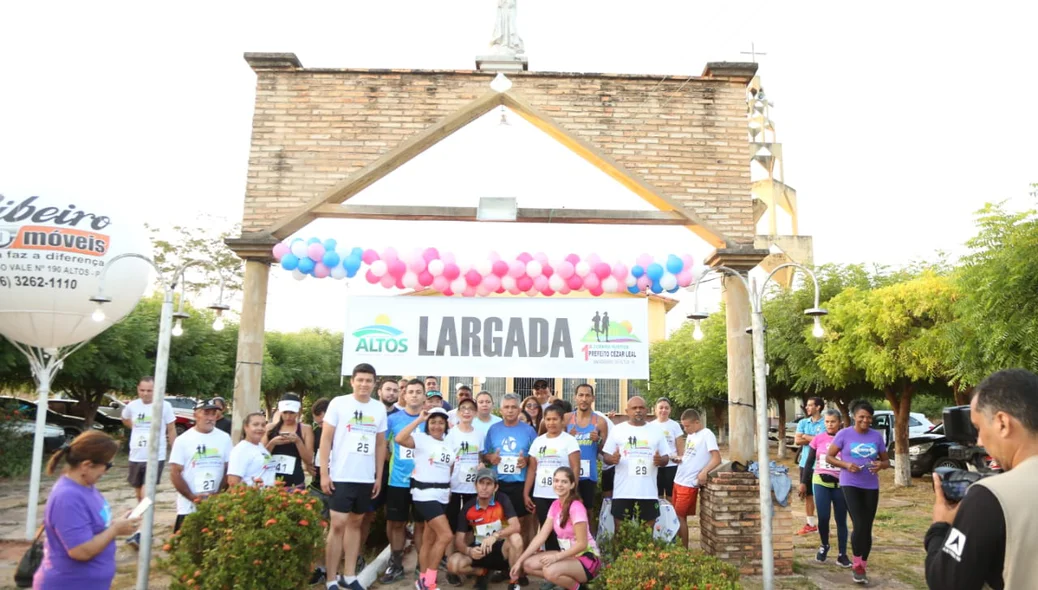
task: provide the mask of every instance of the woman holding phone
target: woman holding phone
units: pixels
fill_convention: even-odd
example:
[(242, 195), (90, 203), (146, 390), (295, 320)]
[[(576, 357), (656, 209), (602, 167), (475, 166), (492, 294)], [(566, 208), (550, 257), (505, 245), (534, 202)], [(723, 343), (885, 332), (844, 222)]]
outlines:
[(279, 419), (264, 437), (263, 444), (273, 457), (277, 481), (281, 481), (291, 488), (303, 489), (305, 482), (305, 473), (313, 469), (314, 445), (312, 426), (300, 423), (301, 401), (295, 393), (285, 393), (278, 404)]

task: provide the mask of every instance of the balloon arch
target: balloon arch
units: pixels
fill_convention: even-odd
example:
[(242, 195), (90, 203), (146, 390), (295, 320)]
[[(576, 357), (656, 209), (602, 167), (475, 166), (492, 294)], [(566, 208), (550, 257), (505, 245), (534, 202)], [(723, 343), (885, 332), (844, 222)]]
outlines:
[(484, 260), (470, 264), (459, 262), (453, 253), (440, 251), (435, 248), (417, 249), (403, 256), (392, 247), (376, 250), (341, 246), (333, 239), (314, 238), (307, 240), (300, 238), (280, 242), (273, 247), (273, 257), (299, 281), (308, 277), (342, 279), (351, 278), (362, 272), (366, 281), (386, 288), (413, 289), (431, 288), (444, 294), (470, 297), (504, 293), (551, 296), (580, 290), (597, 297), (607, 293), (672, 293), (693, 283), (695, 274), (691, 254), (669, 254), (661, 260), (643, 253), (629, 264), (619, 261), (609, 264), (593, 253), (582, 258), (576, 254), (570, 254), (561, 259), (551, 259), (544, 253), (522, 253), (508, 260), (491, 251)]

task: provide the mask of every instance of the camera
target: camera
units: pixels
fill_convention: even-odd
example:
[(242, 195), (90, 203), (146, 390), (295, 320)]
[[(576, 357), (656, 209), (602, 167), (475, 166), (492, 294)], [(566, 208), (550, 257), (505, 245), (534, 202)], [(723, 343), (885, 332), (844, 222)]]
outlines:
[(944, 435), (952, 444), (948, 451), (948, 457), (963, 461), (969, 466), (968, 470), (949, 468), (939, 468), (934, 471), (940, 476), (942, 490), (947, 500), (953, 503), (961, 501), (968, 487), (977, 481), (999, 472), (990, 467), (985, 449), (977, 445), (978, 433), (971, 420), (970, 405), (948, 407), (943, 410)]

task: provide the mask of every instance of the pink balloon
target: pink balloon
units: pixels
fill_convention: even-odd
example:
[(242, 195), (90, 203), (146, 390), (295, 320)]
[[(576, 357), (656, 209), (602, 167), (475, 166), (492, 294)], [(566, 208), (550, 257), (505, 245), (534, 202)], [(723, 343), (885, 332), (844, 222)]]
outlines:
[(396, 284), (396, 279), (388, 273), (381, 277), (380, 284), (385, 288), (393, 288)]
[(445, 264), (444, 268), (443, 275), (448, 281), (452, 281), (460, 276), (460, 269), (457, 264), (452, 262)]
[(637, 279), (637, 284), (638, 288), (643, 291), (648, 288), (651, 284), (651, 280), (647, 275), (643, 275)]
[(604, 292), (601, 286), (596, 286), (588, 289), (588, 292), (593, 296), (599, 296), (603, 295)]
[(388, 262), (399, 259), (399, 256), (395, 248), (391, 247), (388, 247), (383, 250), (382, 258)]
[(314, 278), (327, 278), (330, 274), (330, 269), (322, 262), (317, 262), (314, 267), (313, 274)]
[(503, 286), (495, 290), (494, 292), (498, 294), (502, 294), (506, 292), (506, 291)]
[(565, 260), (570, 263), (570, 264), (575, 265), (580, 261), (580, 257), (578, 255), (574, 254), (571, 253), (565, 257)]
[(453, 291), (448, 287), (447, 289), (443, 291), (443, 294), (446, 296), (453, 296)]
[(687, 287), (691, 285), (693, 278), (692, 273), (689, 267), (685, 267), (677, 276), (678, 283), (679, 287)]
[(517, 286), (516, 286), (509, 289), (508, 288), (508, 292), (512, 295), (519, 295), (521, 292)]
[(401, 260), (397, 259), (389, 263), (388, 274), (398, 279), (403, 277), (407, 270), (407, 265)]
[(582, 278), (576, 275), (571, 275), (566, 279), (566, 283), (568, 287), (572, 290), (578, 290), (582, 289), (584, 282)]
[(485, 297), (489, 295), (492, 290), (488, 289), (485, 284), (481, 283), (480, 285), (476, 287), (476, 294), (481, 297)]
[(431, 285), (436, 290), (441, 292), (445, 292), (449, 288), (450, 280), (445, 277), (445, 276), (441, 275), (433, 278)]
[(499, 276), (491, 274), (483, 278), (482, 285), (486, 287), (490, 291), (495, 291), (501, 287), (501, 281)]
[(526, 252), (523, 252), (517, 256), (517, 260), (518, 260), (524, 263), (524, 264), (532, 260), (533, 260), (533, 256)]
[(508, 275), (514, 278), (517, 278), (521, 276), (525, 273), (525, 263), (521, 261), (517, 260), (511, 262), (510, 265)]
[(315, 243), (309, 245), (307, 249), (307, 253), (310, 259), (316, 262), (322, 261), (325, 251), (323, 244), (319, 243)]
[(492, 262), (500, 261), (501, 257), (496, 251), (492, 251), (488, 254), (487, 258)]
[(608, 263), (600, 262), (594, 265), (594, 272), (599, 279), (605, 279), (611, 275), (611, 269)]
[(509, 264), (503, 260), (497, 259), (492, 264), (492, 273), (498, 277), (502, 277), (509, 273)]
[(273, 248), (273, 255), (276, 261), (280, 262), (284, 255), (290, 252), (290, 248), (289, 245), (283, 242), (278, 242)]
[(365, 275), (365, 279), (371, 284), (375, 284), (379, 283), (379, 277), (375, 276), (371, 270), (368, 270)]
[(542, 291), (542, 295), (549, 297), (555, 294), (555, 290), (554, 292), (549, 286), (549, 288)]
[(569, 279), (575, 273), (574, 264), (567, 260), (560, 263), (559, 264), (557, 269), (555, 269), (557, 273), (561, 278), (565, 279)]
[(681, 258), (684, 264), (683, 267), (685, 269), (691, 269), (693, 265), (693, 258), (691, 254), (685, 254), (681, 256)]
[(552, 266), (548, 264), (542, 264), (542, 275), (550, 278), (554, 274), (554, 270)]
[(456, 263), (456, 258), (454, 254), (450, 252), (441, 253), (440, 259), (445, 263)]
[(468, 285), (473, 287), (480, 284), (482, 282), (483, 278), (478, 271), (474, 270), (469, 270), (465, 275), (465, 280)]
[(417, 279), (420, 286), (426, 287), (430, 286), (434, 281), (434, 277), (427, 271), (423, 271), (418, 274), (418, 278)]
[(401, 275), (402, 276), (395, 277), (395, 281), (394, 286), (399, 289), (403, 289), (407, 288), (403, 281), (403, 276)]
[(427, 261), (423, 257), (419, 256), (411, 259), (408, 263), (407, 266), (410, 270), (416, 274), (419, 274), (424, 271), (427, 265)]
[(647, 268), (651, 264), (653, 263), (653, 257), (649, 254), (643, 252), (636, 260), (637, 264), (643, 268)]
[(533, 288), (539, 292), (542, 292), (549, 288), (549, 282), (547, 277), (541, 275), (533, 279)]
[(564, 285), (563, 288), (557, 292), (561, 295), (565, 295), (569, 294), (572, 290), (567, 286), (569, 285)]
[(601, 257), (597, 254), (593, 253), (588, 256), (585, 259), (592, 267), (601, 262)]
[(462, 294), (465, 297), (474, 297), (476, 294), (476, 287), (470, 284), (465, 289)]
[(427, 263), (432, 260), (437, 259), (440, 257), (438, 250), (431, 247), (426, 249), (422, 252), (422, 256), (423, 260)]
[(363, 252), (362, 256), (362, 260), (365, 264), (369, 265), (375, 261), (380, 259), (379, 255), (374, 249), (368, 249)]
[(522, 275), (516, 279), (516, 285), (520, 292), (524, 292), (529, 291), (533, 287), (534, 283), (533, 279), (526, 275)]
[(596, 274), (591, 273), (584, 277), (583, 284), (585, 288), (589, 290), (596, 287), (600, 286), (601, 282)]
[(542, 252), (538, 252), (533, 255), (533, 259), (545, 265), (548, 261), (548, 256)]
[(622, 282), (625, 281), (627, 275), (629, 271), (626, 265), (620, 262), (616, 262), (612, 267), (612, 276), (616, 278), (617, 280)]

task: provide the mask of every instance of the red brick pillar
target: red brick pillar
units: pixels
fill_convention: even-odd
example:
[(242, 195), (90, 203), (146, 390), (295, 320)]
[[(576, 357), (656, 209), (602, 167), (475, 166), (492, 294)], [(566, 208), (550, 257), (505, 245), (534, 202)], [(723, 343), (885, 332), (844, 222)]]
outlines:
[[(740, 473), (727, 471), (711, 474), (707, 486), (702, 492), (700, 511), (701, 545), (704, 552), (737, 566), (743, 575), (761, 575), (760, 515), (757, 477), (747, 472)], [(775, 575), (791, 575), (793, 571), (793, 523), (790, 508), (774, 504), (773, 533)]]

